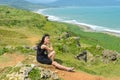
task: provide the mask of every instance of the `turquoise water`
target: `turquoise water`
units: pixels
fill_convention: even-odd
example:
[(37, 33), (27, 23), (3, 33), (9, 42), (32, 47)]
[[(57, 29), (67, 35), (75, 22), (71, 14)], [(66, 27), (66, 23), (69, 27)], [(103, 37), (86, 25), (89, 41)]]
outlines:
[(78, 24), (82, 24), (92, 28), (92, 29), (100, 31), (105, 31), (103, 30), (110, 31), (120, 33), (120, 6), (110, 6), (108, 7), (72, 7), (56, 8), (50, 8), (42, 10), (39, 10), (36, 12), (41, 13), (42, 13), (49, 16), (49, 19), (59, 21), (68, 22)]

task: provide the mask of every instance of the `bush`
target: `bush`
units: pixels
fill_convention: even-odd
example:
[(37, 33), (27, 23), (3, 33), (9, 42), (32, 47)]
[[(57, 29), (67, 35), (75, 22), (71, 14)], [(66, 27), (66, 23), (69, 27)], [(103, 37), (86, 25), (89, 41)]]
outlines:
[(1, 48), (0, 51), (0, 55), (2, 55), (7, 52), (9, 52), (9, 49), (5, 48)]
[(31, 78), (31, 80), (40, 80), (40, 70), (38, 69), (33, 69), (29, 74), (29, 78)]

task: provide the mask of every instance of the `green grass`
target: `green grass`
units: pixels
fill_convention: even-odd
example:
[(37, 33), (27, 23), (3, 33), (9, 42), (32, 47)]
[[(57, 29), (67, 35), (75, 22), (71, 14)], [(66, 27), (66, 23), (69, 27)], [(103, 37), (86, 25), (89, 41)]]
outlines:
[[(31, 45), (30, 41), (27, 39), (30, 37), (36, 37), (39, 39), (41, 39), (42, 35), (46, 33), (49, 33), (51, 36), (51, 42), (52, 42), (56, 52), (56, 60), (63, 65), (70, 66), (72, 66), (79, 71), (81, 71), (81, 70), (91, 74), (100, 75), (109, 77), (110, 76), (120, 76), (120, 72), (119, 67), (120, 59), (115, 65), (114, 63), (106, 64), (105, 64), (99, 60), (99, 58), (94, 61), (95, 62), (90, 62), (86, 63), (78, 60), (74, 58), (75, 56), (84, 50), (86, 50), (92, 54), (93, 54), (93, 56), (99, 55), (101, 56), (103, 50), (106, 49), (114, 50), (120, 53), (120, 38), (102, 33), (94, 32), (86, 32), (79, 28), (78, 26), (70, 24), (57, 22), (49, 21), (47, 21), (45, 17), (43, 15), (37, 14), (29, 11), (14, 9), (16, 8), (11, 8), (4, 6), (0, 6), (0, 54), (3, 54), (3, 48), (8, 45), (17, 47), (15, 51), (15, 52), (28, 53), (33, 53), (35, 56), (35, 52), (33, 51), (24, 49), (19, 46), (27, 45)], [(83, 47), (77, 47), (76, 42), (75, 40), (70, 38), (66, 39), (58, 40), (59, 36), (63, 36), (64, 38), (64, 33), (66, 32), (70, 32), (71, 37), (80, 37), (80, 42), (82, 46)], [(38, 73), (37, 70), (34, 70), (31, 74), (31, 76), (35, 75), (36, 76), (38, 75), (32, 74), (34, 73)], [(100, 47), (99, 49), (95, 46), (99, 45)]]
[(29, 74), (29, 78), (32, 80), (41, 80), (40, 75), (40, 70), (38, 69), (33, 69)]
[(120, 46), (120, 42), (119, 44), (120, 40), (120, 37), (117, 37), (103, 33), (95, 32), (86, 32), (81, 29), (78, 27), (77, 26), (68, 24), (69, 27), (68, 27), (72, 33), (76, 34), (76, 35), (80, 36), (81, 40), (81, 42), (88, 44), (94, 45), (98, 45), (98, 44), (103, 47), (107, 49), (114, 50), (118, 52), (120, 52), (120, 48), (119, 50)]

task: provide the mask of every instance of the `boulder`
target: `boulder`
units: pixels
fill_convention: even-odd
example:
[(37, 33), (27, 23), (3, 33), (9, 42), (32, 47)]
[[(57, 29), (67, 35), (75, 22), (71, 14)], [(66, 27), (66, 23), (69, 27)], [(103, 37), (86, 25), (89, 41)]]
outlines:
[(25, 45), (22, 47), (25, 49), (30, 49), (30, 47)]
[(23, 67), (25, 65), (21, 62), (17, 63), (15, 67)]
[(32, 46), (31, 49), (33, 50), (37, 50), (37, 46)]
[(85, 62), (94, 62), (95, 58), (94, 59), (93, 53), (92, 55), (89, 51), (88, 53), (86, 50), (82, 52), (75, 57), (76, 59), (81, 60)]
[[(31, 80), (29, 77), (29, 73), (35, 68), (37, 68), (40, 72), (41, 75), (38, 77), (45, 80), (58, 80), (59, 79), (58, 75), (54, 72), (48, 69), (46, 69), (39, 67), (38, 66), (34, 64), (26, 65), (22, 63), (18, 63), (16, 66), (11, 69), (12, 71), (10, 72), (13, 72), (6, 75), (7, 80)], [(17, 71), (16, 72), (17, 69), (19, 70)], [(17, 68), (21, 68), (19, 69)]]
[(70, 33), (69, 32), (65, 32), (60, 35), (59, 36), (58, 40), (65, 39), (69, 38), (70, 37)]
[(114, 51), (110, 50), (105, 50), (102, 52), (103, 62), (107, 63), (111, 61), (116, 61), (118, 57), (118, 53)]
[(41, 72), (41, 79), (45, 79), (50, 78), (53, 80), (58, 80), (59, 79), (58, 75), (54, 72), (50, 70), (42, 68), (40, 68)]
[(79, 60), (83, 60), (83, 61), (87, 62), (87, 51), (84, 51), (82, 52), (75, 57), (76, 58)]

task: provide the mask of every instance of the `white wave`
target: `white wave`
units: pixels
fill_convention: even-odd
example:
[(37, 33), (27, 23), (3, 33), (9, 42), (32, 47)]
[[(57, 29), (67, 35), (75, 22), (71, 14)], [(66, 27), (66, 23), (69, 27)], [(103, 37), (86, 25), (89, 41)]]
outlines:
[(35, 13), (42, 14), (49, 17), (47, 18), (52, 21), (62, 21), (62, 19), (58, 17), (51, 15), (45, 14), (44, 11), (48, 9), (40, 9), (36, 11), (35, 12)]
[(110, 29), (109, 28), (100, 26), (88, 24), (86, 23), (81, 23), (75, 20), (65, 20), (59, 17), (51, 15), (45, 14), (44, 11), (48, 9), (40, 9), (37, 11), (35, 11), (35, 13), (42, 14), (49, 17), (47, 18), (52, 21), (56, 21), (69, 23), (73, 24), (86, 26), (90, 28), (95, 31), (100, 31), (100, 32), (104, 31), (113, 32), (119, 34), (120, 34), (120, 30), (116, 30)]
[(60, 21), (61, 23), (62, 19), (60, 18), (55, 16), (47, 15), (49, 20), (54, 21)]
[(63, 21), (65, 22), (74, 24), (86, 26), (92, 28), (90, 29), (97, 31), (95, 30), (100, 31), (104, 29), (105, 29), (105, 27), (93, 25), (84, 23), (81, 23), (75, 20), (71, 20), (67, 21)]
[(105, 31), (111, 32), (115, 33), (120, 34), (120, 30), (115, 30), (109, 29), (105, 29)]

